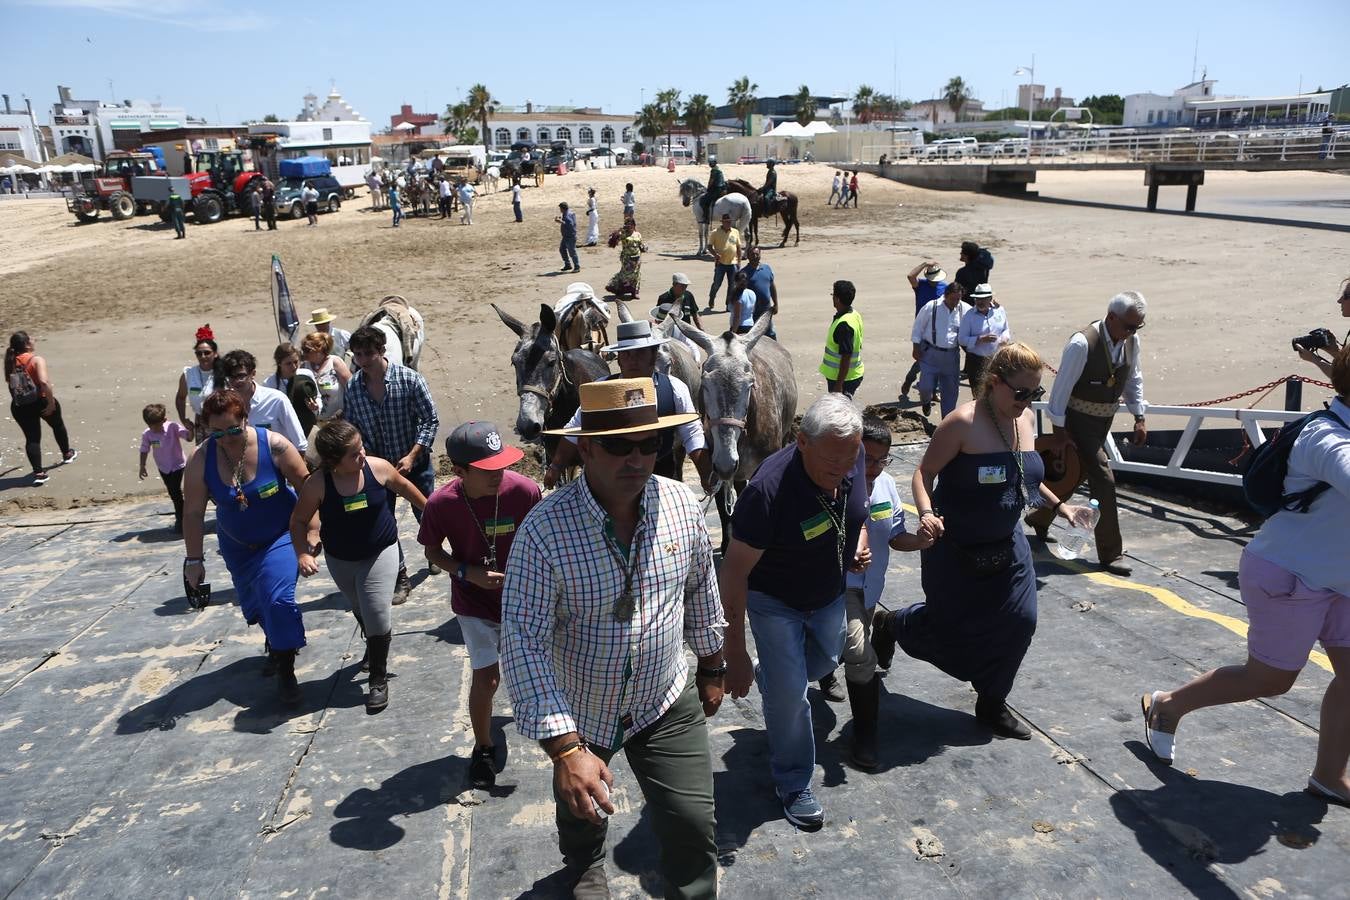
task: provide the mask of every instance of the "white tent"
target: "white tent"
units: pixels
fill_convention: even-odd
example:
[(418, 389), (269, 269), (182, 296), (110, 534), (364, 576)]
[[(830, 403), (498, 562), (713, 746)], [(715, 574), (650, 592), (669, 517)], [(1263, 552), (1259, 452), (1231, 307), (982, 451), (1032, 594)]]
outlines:
[(764, 133), (763, 137), (798, 138), (810, 136), (810, 132), (798, 123), (790, 120), (779, 124), (771, 130)]
[(806, 134), (813, 136), (819, 134), (828, 134), (837, 133), (837, 130), (825, 122), (816, 120), (803, 127)]
[(393, 130), (397, 131), (406, 132), (416, 130), (417, 126), (411, 123), (405, 121), (395, 125)]

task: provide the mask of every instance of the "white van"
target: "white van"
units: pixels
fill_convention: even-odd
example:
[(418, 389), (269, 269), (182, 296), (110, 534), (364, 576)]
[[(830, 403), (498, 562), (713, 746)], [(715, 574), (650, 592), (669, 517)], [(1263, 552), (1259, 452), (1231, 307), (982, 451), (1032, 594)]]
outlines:
[(940, 139), (926, 145), (921, 158), (929, 160), (959, 160), (963, 158), (976, 156), (978, 152), (978, 141), (972, 137)]

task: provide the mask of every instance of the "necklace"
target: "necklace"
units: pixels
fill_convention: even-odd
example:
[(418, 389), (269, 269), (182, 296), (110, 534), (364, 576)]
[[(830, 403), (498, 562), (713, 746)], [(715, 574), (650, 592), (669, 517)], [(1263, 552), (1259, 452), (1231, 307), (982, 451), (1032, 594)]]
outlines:
[(232, 466), (232, 484), (234, 497), (241, 511), (247, 509), (249, 504), (243, 488), (244, 482), (244, 465), (247, 452), (247, 441), (246, 439), (244, 451), (237, 461), (232, 459), (223, 445), (217, 445), (228, 464)]
[(1020, 435), (1015, 418), (1011, 424), (1013, 435), (1011, 444), (1004, 433), (991, 399), (987, 397), (986, 402), (989, 413), (1002, 441), (1013, 456), (1018, 472), (1017, 494), (1023, 509), (1029, 504), (1025, 492), (1025, 477), (1023, 459), (1020, 450)]
[(842, 508), (836, 513), (833, 500), (828, 500), (823, 493), (818, 493), (817, 498), (829, 519), (835, 533), (835, 541), (837, 562), (840, 572), (844, 572), (844, 547), (846, 540), (844, 512)]
[[(611, 536), (611, 528), (606, 527), (605, 532), (605, 545), (624, 575), (624, 584), (613, 613), (615, 620), (628, 621), (632, 619), (636, 606), (634, 594), (634, 588), (640, 555), (640, 531), (636, 531), (629, 552), (629, 558), (626, 562), (615, 538)], [(640, 594), (640, 581), (636, 585)]]
[[(497, 566), (496, 537), (495, 532), (490, 534), (478, 517), (472, 506), (467, 493), (463, 493), (463, 498), (473, 520), (483, 538), (489, 554), (483, 558), (483, 564), (487, 566), (490, 571), (498, 571)], [(498, 518), (500, 495), (499, 490), (494, 496), (494, 512), (491, 522), (495, 530)]]

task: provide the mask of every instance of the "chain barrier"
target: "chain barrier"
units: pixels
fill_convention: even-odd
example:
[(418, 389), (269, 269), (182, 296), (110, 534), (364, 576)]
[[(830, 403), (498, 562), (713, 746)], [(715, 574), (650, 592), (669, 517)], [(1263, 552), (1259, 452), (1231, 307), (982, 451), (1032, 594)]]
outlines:
[(1199, 402), (1174, 404), (1183, 407), (1207, 407), (1220, 405), (1257, 394), (1262, 394), (1248, 408), (1253, 408), (1279, 385), (1289, 382), (1300, 382), (1330, 389), (1334, 389), (1332, 384), (1298, 375), (1291, 374), (1268, 383), (1242, 392), (1212, 400)]

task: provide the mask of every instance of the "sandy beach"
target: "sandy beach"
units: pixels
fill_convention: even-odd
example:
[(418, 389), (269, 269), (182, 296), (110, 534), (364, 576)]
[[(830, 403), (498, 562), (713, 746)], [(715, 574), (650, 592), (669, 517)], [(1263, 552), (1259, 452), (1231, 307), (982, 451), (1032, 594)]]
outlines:
[[(6, 412), (0, 430), (0, 510), (75, 506), (163, 492), (159, 480), (136, 481), (140, 410), (148, 402), (171, 404), (179, 372), (190, 363), (193, 331), (209, 321), (223, 350), (242, 347), (256, 354), (264, 376), (276, 341), (267, 286), (270, 256), (280, 254), (302, 320), (312, 307), (328, 306), (347, 328), (386, 294), (402, 294), (424, 313), (430, 334), (421, 364), (439, 406), (442, 437), (462, 419), (490, 418), (509, 428), (517, 401), (508, 361), (513, 338), (488, 305), (493, 302), (529, 322), (576, 277), (558, 272), (557, 202), (583, 209), (588, 185), (598, 189), (602, 237), (619, 224), (624, 182), (636, 185), (638, 225), (651, 249), (643, 263), (643, 313), (680, 270), (705, 301), (712, 263), (690, 257), (697, 241), (690, 212), (679, 205), (674, 177), (662, 169), (626, 168), (555, 176), (524, 190), (524, 224), (512, 222), (509, 192), (479, 197), (472, 228), (449, 221), (410, 219), (398, 231), (361, 196), (312, 228), (284, 220), (277, 232), (256, 232), (248, 219), (188, 228), (188, 241), (174, 241), (172, 229), (152, 218), (78, 226), (59, 199), (0, 202), (0, 332), (29, 331), (48, 362), (80, 460), (68, 467), (54, 466), (47, 486), (30, 487), (20, 431)], [(824, 165), (782, 166), (778, 186), (802, 197), (802, 244), (778, 250), (765, 227), (765, 260), (776, 272), (782, 311), (776, 330), (795, 358), (803, 406), (825, 389), (816, 369), (830, 312), (830, 282), (841, 277), (854, 281), (866, 325), (864, 403), (893, 401), (908, 362), (912, 298), (904, 273), (930, 255), (954, 274), (959, 242), (973, 238), (994, 252), (993, 286), (1016, 334), (1055, 361), (1070, 332), (1099, 316), (1113, 292), (1132, 287), (1151, 302), (1143, 339), (1146, 397), (1155, 404), (1195, 403), (1242, 391), (1289, 374), (1319, 375), (1290, 351), (1289, 338), (1319, 325), (1343, 332), (1334, 302), (1345, 270), (1345, 227), (1350, 225), (1350, 178), (1318, 173), (1210, 173), (1199, 195), (1201, 216), (1148, 214), (1140, 172), (1042, 173), (1037, 189), (1057, 204), (922, 190), (861, 175), (860, 209), (834, 210), (824, 204), (833, 170)], [(603, 246), (581, 250), (584, 279), (600, 289), (617, 268), (617, 253)], [(761, 181), (763, 169), (732, 165), (727, 176)], [(1163, 191), (1163, 207), (1177, 208), (1184, 193)], [(1270, 219), (1318, 222), (1342, 229), (1310, 228)], [(44, 430), (44, 457), (58, 458), (50, 433)], [(707, 169), (686, 166), (680, 174), (704, 177)], [(1278, 390), (1262, 404), (1276, 408), (1283, 398)], [(1305, 390), (1305, 409), (1322, 394)]]

